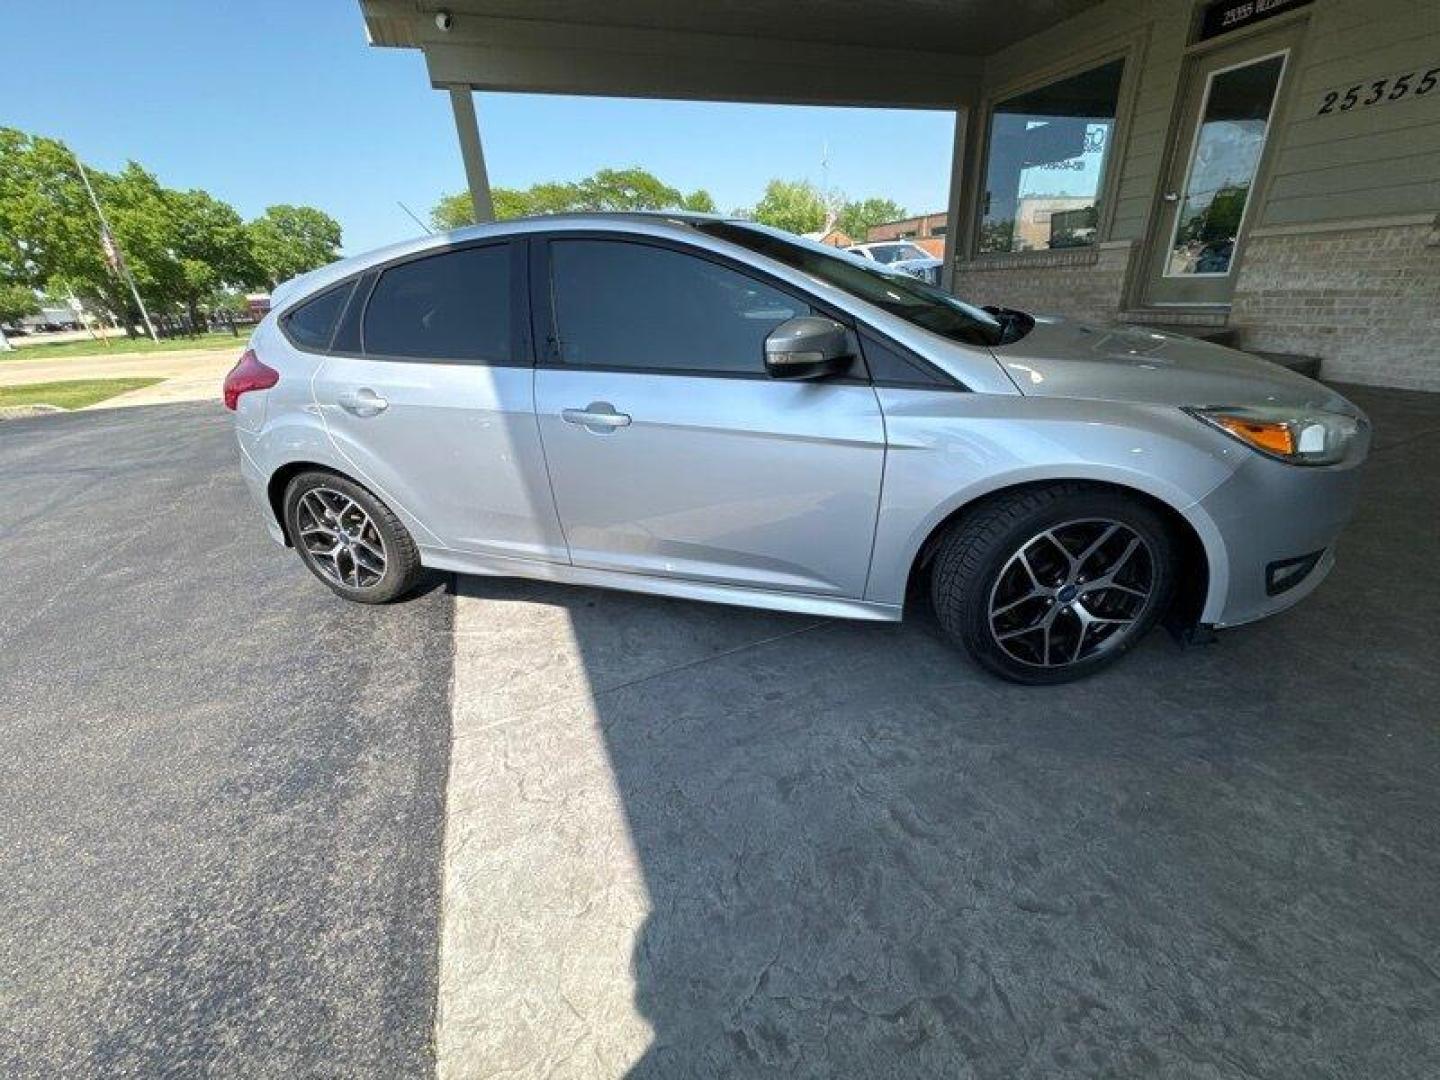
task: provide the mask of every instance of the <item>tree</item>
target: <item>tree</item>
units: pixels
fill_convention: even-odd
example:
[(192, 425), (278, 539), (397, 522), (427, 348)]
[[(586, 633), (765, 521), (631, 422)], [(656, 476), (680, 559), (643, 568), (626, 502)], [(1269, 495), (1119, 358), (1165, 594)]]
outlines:
[(99, 237), (99, 226), (70, 151), (63, 143), (10, 128), (0, 128), (0, 283), (42, 287), (53, 279), (65, 279), (78, 293), (115, 312), (129, 314), (133, 308), (123, 284), (106, 264)]
[(273, 288), (281, 282), (336, 260), (339, 256), (342, 234), (340, 225), (332, 217), (313, 207), (282, 204), (266, 208), (264, 214), (247, 224), (251, 255), (258, 267), (261, 279)]
[(0, 324), (12, 324), (27, 316), (40, 312), (40, 305), (34, 291), (27, 286), (16, 284), (0, 284)]
[(773, 179), (766, 186), (764, 194), (750, 213), (754, 220), (762, 224), (800, 234), (817, 231), (823, 228), (827, 222), (828, 209), (824, 196), (816, 186), (806, 180), (792, 181)]
[[(554, 213), (685, 209), (700, 212), (713, 212), (715, 205), (709, 193), (702, 189), (686, 194), (664, 183), (645, 169), (632, 167), (625, 169), (602, 169), (588, 177), (573, 182), (555, 181), (538, 183), (526, 189), (496, 187), (491, 192), (496, 219), (500, 220)], [(446, 230), (474, 224), (473, 209), (469, 192), (444, 196), (432, 210), (431, 221), (436, 228)]]
[[(443, 196), (432, 209), (430, 219), (432, 227), (439, 231), (447, 231), (475, 223), (470, 192), (466, 191)], [(507, 196), (511, 193), (506, 189), (492, 189), (492, 197), (495, 201), (498, 216), (502, 195)], [(520, 216), (516, 214), (506, 214), (505, 217)]]
[[(142, 297), (159, 315), (185, 309), (197, 323), (200, 309), (220, 288), (257, 284), (270, 272), (257, 263), (252, 235), (233, 208), (205, 192), (169, 190), (139, 164), (131, 162), (117, 173), (87, 170), (114, 239)], [(0, 127), (0, 283), (69, 290), (91, 304), (123, 316), (128, 332), (139, 317), (128, 284), (108, 258), (101, 239), (101, 227), (72, 152), (59, 141)], [(307, 208), (281, 207), (287, 214), (271, 225), (283, 253), (310, 245), (285, 277), (336, 257), (340, 228), (329, 217)], [(318, 231), (331, 236), (328, 245), (313, 242)]]
[(856, 241), (867, 240), (869, 229), (874, 226), (906, 217), (905, 209), (888, 198), (873, 197), (844, 204), (837, 219), (837, 226)]
[(684, 197), (682, 208), (697, 213), (717, 213), (717, 208), (713, 198), (706, 189), (699, 189)]

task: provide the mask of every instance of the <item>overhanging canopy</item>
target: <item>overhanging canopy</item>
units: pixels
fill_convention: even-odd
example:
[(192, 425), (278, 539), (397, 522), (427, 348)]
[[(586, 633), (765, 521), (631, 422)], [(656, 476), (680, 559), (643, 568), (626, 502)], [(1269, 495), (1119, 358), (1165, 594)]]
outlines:
[[(380, 46), (418, 48), (424, 53), (432, 83), (438, 87), (467, 86), (478, 90), (782, 103), (952, 109), (976, 102), (984, 56), (1097, 4), (1098, 0), (741, 0), (678, 4), (670, 0), (608, 0), (603, 4), (577, 0), (359, 0), (371, 43)], [(449, 31), (437, 27), (435, 15), (443, 10), (452, 16)]]

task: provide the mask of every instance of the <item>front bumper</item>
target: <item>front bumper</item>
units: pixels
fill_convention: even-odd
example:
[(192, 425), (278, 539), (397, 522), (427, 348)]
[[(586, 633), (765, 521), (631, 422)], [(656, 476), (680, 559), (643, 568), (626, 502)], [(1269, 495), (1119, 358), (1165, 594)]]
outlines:
[[(1333, 566), (1335, 542), (1352, 515), (1358, 497), (1363, 447), (1350, 462), (1316, 469), (1291, 465), (1254, 455), (1197, 506), (1214, 527), (1223, 543), (1225, 566), (1218, 568), (1212, 555), (1211, 575), (1223, 574), (1223, 589), (1212, 591), (1201, 621), (1220, 627), (1234, 626), (1260, 619), (1294, 605), (1317, 587)], [(1311, 555), (1317, 556), (1307, 572), (1293, 575), (1276, 591), (1277, 564)]]

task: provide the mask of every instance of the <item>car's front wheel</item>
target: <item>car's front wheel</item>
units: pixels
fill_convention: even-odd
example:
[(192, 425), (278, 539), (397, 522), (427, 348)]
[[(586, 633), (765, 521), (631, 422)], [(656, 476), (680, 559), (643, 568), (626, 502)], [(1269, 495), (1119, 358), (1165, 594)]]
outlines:
[(1026, 488), (992, 498), (961, 518), (942, 540), (931, 567), (931, 597), (941, 628), (989, 670), (1010, 680), (1032, 684), (1060, 683), (1089, 675), (1114, 662), (1149, 631), (1167, 608), (1174, 588), (1176, 549), (1165, 521), (1144, 502), (1122, 492), (1076, 484), (1057, 484)]
[(388, 602), (409, 593), (418, 582), (422, 567), (413, 539), (395, 514), (369, 490), (343, 476), (318, 470), (297, 474), (286, 487), (283, 508), (288, 535), (310, 571), (342, 598), (375, 605)]

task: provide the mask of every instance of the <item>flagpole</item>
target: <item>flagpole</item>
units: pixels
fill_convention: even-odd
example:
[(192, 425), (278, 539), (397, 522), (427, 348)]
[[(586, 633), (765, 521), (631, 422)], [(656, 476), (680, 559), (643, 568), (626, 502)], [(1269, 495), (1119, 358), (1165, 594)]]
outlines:
[(107, 261), (113, 257), (113, 263), (128, 284), (150, 337), (158, 343), (158, 336), (139, 293), (135, 281), (111, 232), (82, 162), (72, 149), (72, 154), (87, 192), (100, 222), (102, 245), (105, 249)]

